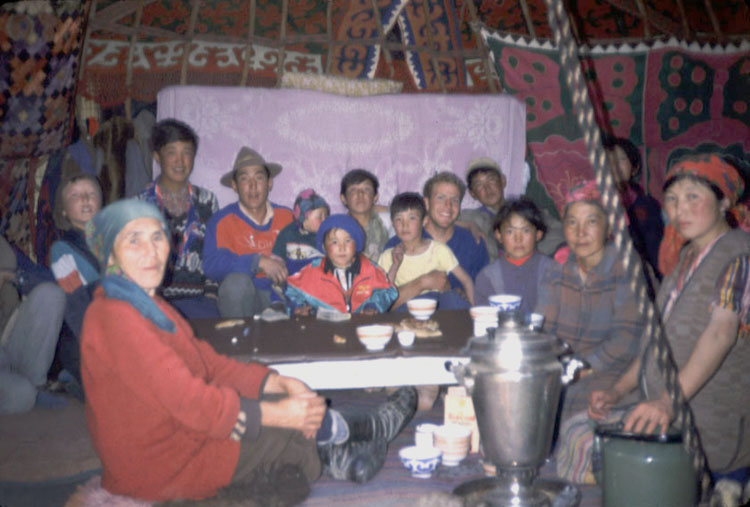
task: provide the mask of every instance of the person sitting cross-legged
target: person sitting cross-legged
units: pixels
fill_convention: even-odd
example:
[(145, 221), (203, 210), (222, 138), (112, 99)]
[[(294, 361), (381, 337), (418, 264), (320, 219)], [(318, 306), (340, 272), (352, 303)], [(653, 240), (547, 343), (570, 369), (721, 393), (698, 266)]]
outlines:
[(324, 472), (335, 478), (363, 482), (370, 480), (383, 466), (388, 444), (414, 416), (417, 400), (414, 388), (401, 388), (390, 395), (386, 401), (374, 409), (328, 409), (324, 399), (299, 380), (279, 374), (257, 362), (242, 363), (217, 353), (207, 342), (196, 338), (189, 323), (157, 293), (169, 258), (168, 226), (158, 209), (149, 203), (125, 199), (107, 206), (87, 224), (87, 241), (103, 269), (102, 280), (84, 319), (81, 348), (81, 367), (86, 396), (85, 414), (93, 444), (102, 462), (102, 486), (111, 493), (149, 501), (196, 500), (223, 494), (264, 505), (297, 504), (309, 493), (309, 483)]
[(276, 301), (282, 302), (278, 295), (288, 276), (288, 272), (285, 261), (271, 252), (279, 232), (295, 220), (289, 208), (271, 203), (268, 198), (274, 179), (283, 170), (279, 164), (267, 161), (256, 151), (248, 147), (242, 147), (236, 157), (232, 170), (222, 176), (221, 184), (231, 188), (238, 194), (238, 201), (223, 208), (213, 215), (207, 224), (206, 235), (203, 247), (203, 267), (206, 275), (220, 283), (218, 293), (218, 307), (220, 315), (225, 318), (251, 317), (267, 308)]

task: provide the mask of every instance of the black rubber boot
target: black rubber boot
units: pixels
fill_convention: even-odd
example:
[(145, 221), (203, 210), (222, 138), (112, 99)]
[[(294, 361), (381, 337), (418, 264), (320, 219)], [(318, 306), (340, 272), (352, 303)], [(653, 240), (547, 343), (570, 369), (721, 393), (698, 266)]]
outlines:
[(387, 452), (387, 444), (385, 440), (371, 440), (369, 441), (350, 441), (344, 444), (336, 445), (331, 444), (318, 446), (318, 452), (324, 468), (323, 473), (340, 480), (348, 480), (359, 483), (364, 483), (372, 479), (380, 470), (384, 464)]
[(409, 422), (416, 412), (418, 397), (416, 389), (410, 386), (400, 388), (389, 396), (386, 402), (373, 409), (340, 409), (339, 411), (349, 426), (350, 440), (355, 441), (384, 440), (388, 442), (392, 441)]

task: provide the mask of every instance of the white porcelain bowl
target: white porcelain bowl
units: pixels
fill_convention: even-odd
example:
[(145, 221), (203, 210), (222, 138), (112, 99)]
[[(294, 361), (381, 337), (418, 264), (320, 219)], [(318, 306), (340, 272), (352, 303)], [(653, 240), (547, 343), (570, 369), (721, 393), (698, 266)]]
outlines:
[(434, 447), (424, 447), (411, 446), (400, 449), (399, 456), (403, 464), (411, 473), (413, 477), (422, 478), (429, 478), (437, 467), (441, 459), (441, 450)]
[(488, 299), (491, 306), (496, 306), (500, 312), (511, 312), (516, 310), (520, 307), (522, 300), (521, 296), (509, 294), (497, 294), (489, 297)]
[(415, 298), (407, 301), (407, 306), (408, 310), (413, 317), (418, 320), (428, 320), (436, 310), (437, 306), (437, 301), (429, 298)]
[(391, 339), (393, 332), (393, 326), (384, 324), (375, 324), (371, 325), (357, 326), (356, 331), (357, 335), (361, 343), (370, 351), (376, 351), (383, 350), (384, 348)]

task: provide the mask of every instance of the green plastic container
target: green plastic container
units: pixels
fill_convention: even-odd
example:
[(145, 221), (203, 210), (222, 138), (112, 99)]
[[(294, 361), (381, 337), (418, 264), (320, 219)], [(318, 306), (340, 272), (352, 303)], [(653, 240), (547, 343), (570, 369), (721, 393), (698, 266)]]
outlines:
[(698, 482), (688, 454), (683, 448), (681, 434), (677, 431), (669, 433), (665, 436), (626, 433), (614, 428), (599, 427), (596, 432), (595, 450), (598, 445), (601, 451), (601, 473), (598, 478), (603, 489), (603, 507), (688, 507), (696, 505)]

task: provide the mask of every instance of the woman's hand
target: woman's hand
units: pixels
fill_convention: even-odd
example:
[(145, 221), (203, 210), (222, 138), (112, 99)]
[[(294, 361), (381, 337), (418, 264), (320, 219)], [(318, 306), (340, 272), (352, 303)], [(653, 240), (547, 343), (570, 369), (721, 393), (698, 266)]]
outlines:
[(621, 400), (621, 395), (613, 389), (606, 390), (595, 390), (590, 393), (589, 398), (588, 413), (589, 417), (595, 420), (602, 420), (608, 415), (613, 406), (614, 406)]
[(662, 435), (666, 434), (668, 428), (674, 416), (672, 409), (671, 404), (667, 398), (661, 396), (661, 398), (640, 403), (628, 415), (625, 419), (624, 431), (628, 432), (639, 433), (652, 434), (656, 428), (659, 428)]
[(313, 395), (317, 394), (309, 388), (305, 383), (296, 378), (280, 375), (275, 372), (271, 372), (267, 378), (264, 387), (264, 393), (284, 394), (288, 396), (301, 395)]
[(265, 426), (286, 428), (300, 431), (307, 439), (314, 438), (320, 426), (327, 408), (324, 399), (312, 392), (306, 394), (295, 394), (274, 402), (260, 401), (261, 415), (261, 424)]

